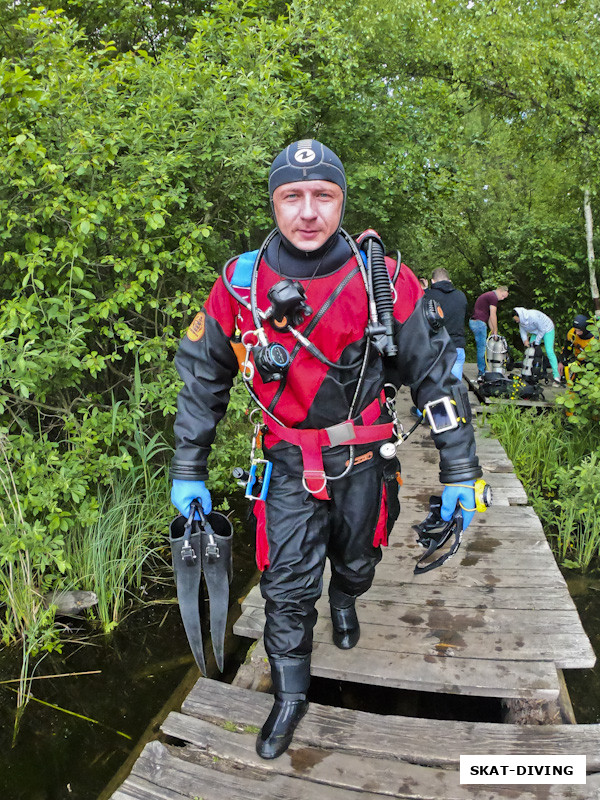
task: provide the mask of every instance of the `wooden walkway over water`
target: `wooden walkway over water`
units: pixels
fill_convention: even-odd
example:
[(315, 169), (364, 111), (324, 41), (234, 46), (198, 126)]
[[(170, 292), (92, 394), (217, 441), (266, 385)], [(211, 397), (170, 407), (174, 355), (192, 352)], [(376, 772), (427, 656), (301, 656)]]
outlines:
[[(371, 590), (357, 602), (362, 634), (357, 648), (342, 652), (331, 643), (331, 625), (326, 597), (320, 601), (312, 665), (312, 674), (343, 681), (439, 693), (477, 696), (504, 698), (509, 707), (540, 710), (540, 720), (557, 724), (525, 725), (447, 721), (383, 715), (312, 704), (287, 754), (272, 762), (262, 761), (254, 752), (255, 737), (270, 708), (272, 698), (257, 689), (268, 689), (268, 672), (261, 640), (232, 686), (200, 678), (179, 712), (171, 712), (162, 725), (164, 740), (149, 743), (112, 800), (233, 800), (266, 799), (373, 800), (388, 797), (446, 800), (465, 798), (600, 798), (600, 725), (560, 724), (572, 720), (561, 670), (592, 667), (596, 659), (541, 527), (502, 447), (485, 427), (477, 427), (478, 452), (486, 480), (494, 487), (494, 506), (473, 521), (456, 556), (437, 570), (415, 577), (412, 570), (421, 553), (410, 526), (424, 518), (429, 496), (439, 490), (437, 453), (425, 427), (421, 426), (400, 449), (404, 484), (401, 491), (402, 511)], [(588, 785), (460, 786), (458, 772), (460, 754), (586, 754)], [(260, 640), (264, 621), (263, 602), (257, 587), (242, 601), (243, 612), (234, 628), (236, 634)], [(410, 427), (408, 394), (399, 401), (400, 418)]]

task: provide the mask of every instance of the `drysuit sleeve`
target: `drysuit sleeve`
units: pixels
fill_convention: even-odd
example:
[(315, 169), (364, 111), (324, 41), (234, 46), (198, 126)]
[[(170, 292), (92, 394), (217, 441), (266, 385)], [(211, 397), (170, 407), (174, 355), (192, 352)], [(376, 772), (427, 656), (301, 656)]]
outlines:
[(451, 372), (456, 358), (456, 350), (435, 311), (435, 304), (425, 298), (418, 300), (412, 312), (403, 322), (395, 320), (395, 336), (398, 352), (394, 360), (394, 383), (409, 385), (416, 406), (421, 410), (427, 402), (450, 396), (463, 408), (466, 422), (461, 422), (458, 427), (432, 436), (440, 455), (440, 483), (453, 483), (480, 478), (482, 473), (476, 453), (473, 427), (470, 421), (470, 407), (466, 390), (462, 384)]
[(214, 286), (203, 310), (197, 314), (181, 342), (175, 357), (175, 365), (184, 384), (179, 393), (174, 428), (176, 449), (171, 462), (170, 474), (172, 479), (195, 480), (207, 480), (207, 461), (211, 446), (215, 437), (217, 424), (225, 414), (234, 377), (238, 369), (238, 363), (230, 342), (234, 324), (234, 311), (231, 300), (220, 278)]

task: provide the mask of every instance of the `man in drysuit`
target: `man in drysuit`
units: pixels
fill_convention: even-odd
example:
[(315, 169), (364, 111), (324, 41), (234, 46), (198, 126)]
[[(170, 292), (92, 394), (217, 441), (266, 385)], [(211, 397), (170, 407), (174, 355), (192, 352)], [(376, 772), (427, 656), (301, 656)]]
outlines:
[(568, 331), (564, 345), (558, 360), (558, 371), (561, 376), (565, 375), (568, 381), (569, 365), (577, 361), (583, 361), (585, 358), (585, 350), (591, 343), (593, 339), (593, 334), (588, 329), (588, 318), (584, 315), (580, 314), (575, 316), (572, 327)]
[[(321, 596), (325, 561), (330, 558), (332, 577), (328, 588), (335, 644), (342, 649), (354, 648), (361, 634), (354, 603), (371, 585), (388, 534), (398, 514), (398, 459), (381, 456), (380, 447), (394, 439), (384, 385), (410, 385), (415, 404), (421, 409), (432, 402), (432, 425), (446, 429), (433, 436), (440, 455), (440, 481), (445, 484), (441, 516), (449, 521), (460, 501), (466, 528), (475, 510), (474, 481), (481, 476), (466, 394), (451, 372), (456, 354), (433, 303), (425, 303), (418, 280), (408, 268), (387, 257), (375, 232), (365, 232), (355, 243), (341, 227), (346, 199), (346, 178), (341, 161), (330, 149), (313, 139), (290, 144), (273, 161), (269, 175), (269, 191), (276, 227), (258, 252), (231, 259), (181, 343), (175, 361), (184, 385), (179, 394), (175, 425), (176, 451), (172, 461), (172, 503), (187, 517), (192, 499), (198, 498), (207, 514), (211, 507), (206, 464), (217, 424), (225, 413), (238, 364), (232, 343), (241, 341), (247, 350), (243, 373), (250, 392), (264, 412), (263, 456), (273, 465), (266, 500), (256, 502), (257, 550), (266, 615), (264, 641), (270, 664), (275, 696), (274, 706), (257, 739), (257, 751), (262, 758), (275, 758), (288, 748), (296, 726), (306, 712), (316, 600)], [(387, 292), (390, 312), (388, 338), (368, 299), (367, 251), (371, 254), (378, 293)], [(434, 422), (452, 417), (450, 427)]]

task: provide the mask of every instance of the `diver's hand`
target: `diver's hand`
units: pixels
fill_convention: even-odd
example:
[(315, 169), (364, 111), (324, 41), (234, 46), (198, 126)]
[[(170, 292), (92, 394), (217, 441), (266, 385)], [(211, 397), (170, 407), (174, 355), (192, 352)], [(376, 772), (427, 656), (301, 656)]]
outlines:
[(186, 480), (174, 479), (171, 494), (171, 502), (185, 518), (189, 517), (191, 504), (192, 500), (199, 499), (203, 511), (207, 516), (212, 510), (212, 502), (210, 493), (203, 481), (197, 480)]
[(444, 521), (450, 520), (455, 510), (458, 502), (462, 510), (463, 524), (463, 530), (466, 530), (473, 518), (476, 509), (474, 481), (465, 481), (464, 483), (458, 484), (446, 484), (442, 496), (441, 516)]

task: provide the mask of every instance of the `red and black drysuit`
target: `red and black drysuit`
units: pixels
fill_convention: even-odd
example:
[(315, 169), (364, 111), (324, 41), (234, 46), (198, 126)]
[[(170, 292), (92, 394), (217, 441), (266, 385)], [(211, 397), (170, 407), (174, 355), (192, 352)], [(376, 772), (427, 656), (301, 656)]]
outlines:
[[(320, 499), (303, 488), (302, 479), (304, 465), (300, 447), (283, 440), (270, 430), (264, 435), (263, 450), (274, 466), (265, 503), (257, 503), (257, 559), (262, 570), (261, 590), (266, 602), (265, 648), (270, 657), (308, 657), (312, 649), (312, 633), (316, 618), (315, 604), (322, 591), (322, 579), (326, 556), (330, 559), (332, 571), (329, 593), (332, 606), (343, 607), (370, 587), (389, 532), (399, 513), (397, 461), (384, 461), (379, 454), (381, 440), (355, 446), (355, 465), (346, 477), (328, 482), (329, 500)], [(297, 327), (333, 364), (357, 364), (356, 370), (344, 371), (327, 366), (299, 345), (289, 332), (276, 331), (264, 323), (270, 341), (282, 343), (292, 358), (284, 380), (264, 383), (255, 371), (252, 388), (262, 403), (289, 429), (324, 429), (346, 421), (359, 380), (369, 318), (366, 291), (355, 257), (340, 235), (336, 249), (344, 258), (311, 278), (301, 278), (312, 313)], [(176, 449), (171, 468), (172, 479), (205, 480), (208, 476), (206, 462), (217, 424), (226, 411), (230, 389), (239, 365), (230, 340), (237, 328), (242, 334), (255, 329), (251, 313), (228, 292), (222, 279), (217, 279), (205, 306), (182, 341), (174, 362), (184, 383), (179, 396), (175, 425)], [(354, 426), (389, 424), (390, 416), (381, 400), (384, 382), (409, 385), (417, 407), (457, 391), (457, 379), (450, 373), (456, 356), (445, 328), (434, 329), (427, 318), (421, 288), (414, 274), (403, 264), (395, 282), (395, 333), (398, 355), (387, 362), (372, 348), (360, 385), (354, 416)], [(440, 455), (440, 481), (460, 483), (481, 476), (471, 423), (467, 422), (455, 429), (433, 436)], [(256, 302), (262, 311), (268, 308), (267, 290), (286, 275), (277, 261), (278, 241), (267, 250), (258, 270)], [(350, 455), (348, 445), (319, 448), (326, 474), (334, 477), (343, 472)], [(226, 271), (227, 278), (245, 299), (250, 289), (235, 285), (235, 260)], [(303, 272), (302, 262), (286, 274), (296, 280)], [(394, 274), (396, 262), (386, 257), (390, 277)], [(384, 429), (383, 442), (391, 438), (389, 425)]]

